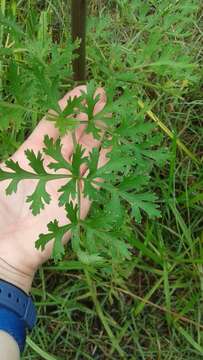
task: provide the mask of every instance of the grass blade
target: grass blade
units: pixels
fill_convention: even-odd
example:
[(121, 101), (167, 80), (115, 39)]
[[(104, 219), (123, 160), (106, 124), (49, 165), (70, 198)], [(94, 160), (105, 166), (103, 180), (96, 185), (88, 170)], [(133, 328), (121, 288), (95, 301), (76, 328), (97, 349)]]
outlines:
[(176, 325), (176, 328), (179, 332), (190, 344), (191, 345), (192, 345), (194, 349), (198, 351), (202, 356), (203, 354), (203, 347), (202, 347), (192, 338), (190, 334), (179, 325)]
[(57, 357), (54, 357), (43, 350), (36, 344), (29, 338), (31, 337), (27, 337), (26, 343), (30, 346), (28, 347), (31, 347), (36, 353), (42, 357), (42, 359), (49, 360), (61, 360)]
[[(160, 128), (167, 134), (169, 138), (176, 141), (177, 146), (184, 151), (187, 156), (196, 163), (199, 164), (202, 162), (178, 139), (175, 139), (175, 137), (173, 133), (167, 127), (158, 117), (158, 116), (151, 111), (152, 110), (147, 110), (146, 112), (149, 117), (156, 123), (157, 123)], [(138, 105), (143, 109), (145, 108), (145, 104), (140, 100), (138, 100)]]

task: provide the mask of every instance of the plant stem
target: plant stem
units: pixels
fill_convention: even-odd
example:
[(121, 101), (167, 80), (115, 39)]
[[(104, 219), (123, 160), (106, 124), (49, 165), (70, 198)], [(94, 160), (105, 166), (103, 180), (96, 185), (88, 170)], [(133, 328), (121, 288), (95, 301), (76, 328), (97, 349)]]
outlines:
[[(74, 42), (77, 38), (81, 39), (80, 47), (74, 52), (79, 56), (73, 61), (73, 65), (74, 81), (85, 81), (86, 76), (85, 61), (85, 53), (86, 55), (85, 46), (86, 24), (86, 0), (72, 0), (72, 38)], [(84, 270), (87, 281), (97, 313), (107, 333), (110, 338), (114, 348), (118, 351), (119, 355), (123, 358), (124, 357), (124, 353), (113, 334), (110, 328), (97, 298), (96, 290), (93, 284), (89, 274), (88, 270), (84, 268)], [(80, 208), (81, 204), (80, 183), (77, 179), (77, 193), (78, 215), (78, 236), (80, 236), (80, 223), (79, 225), (80, 217)], [(76, 142), (75, 131), (74, 133), (73, 131), (72, 136), (74, 148), (75, 150)]]
[(72, 14), (72, 38), (73, 42), (77, 39), (79, 38), (81, 40), (79, 48), (75, 50), (75, 54), (79, 55), (78, 56), (73, 62), (73, 67), (74, 79), (75, 81), (84, 82), (86, 78), (86, 65), (85, 67), (86, 59), (86, 24), (86, 0), (72, 0), (72, 10), (71, 8)]
[[(77, 189), (77, 197), (78, 213), (78, 224), (80, 221), (80, 214), (81, 198), (80, 183), (80, 179), (77, 179), (76, 185)], [(72, 138), (74, 151), (75, 151), (77, 144), (76, 134), (74, 130), (72, 133)], [(78, 232), (79, 233), (80, 233), (79, 229)], [(80, 227), (79, 223), (78, 226)]]
[[(19, 181), (22, 180), (27, 180), (31, 179), (36, 180), (45, 180), (47, 183), (47, 181), (58, 180), (62, 179), (71, 178), (71, 176), (66, 174), (51, 174), (47, 173), (47, 175), (43, 175), (35, 174), (24, 171), (22, 175), (20, 176), (19, 177)], [(16, 173), (12, 172), (0, 172), (0, 181), (2, 181), (10, 179), (17, 179)]]
[[(96, 289), (92, 281), (88, 271), (84, 265), (84, 270), (88, 286), (89, 286), (90, 291), (95, 307), (97, 313), (113, 345), (113, 348), (117, 350), (119, 354), (122, 358), (124, 357), (124, 353), (119, 344), (113, 333), (103, 312), (97, 297)], [(81, 200), (81, 196), (80, 179), (77, 179), (77, 200), (78, 210), (77, 217), (78, 215), (77, 230), (77, 235), (80, 239), (80, 220)], [(72, 138), (74, 151), (75, 151), (77, 145), (77, 141), (75, 133), (73, 130), (72, 134)], [(79, 243), (79, 238), (78, 241)]]

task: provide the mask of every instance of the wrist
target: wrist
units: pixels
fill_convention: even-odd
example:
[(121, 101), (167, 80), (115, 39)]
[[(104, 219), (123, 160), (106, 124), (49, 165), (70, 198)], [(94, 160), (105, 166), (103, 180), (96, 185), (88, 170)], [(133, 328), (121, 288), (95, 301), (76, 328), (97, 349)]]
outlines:
[(4, 259), (0, 257), (0, 279), (4, 280), (16, 286), (22, 290), (26, 293), (29, 294), (31, 288), (34, 275), (35, 274), (28, 274), (23, 272), (10, 264)]

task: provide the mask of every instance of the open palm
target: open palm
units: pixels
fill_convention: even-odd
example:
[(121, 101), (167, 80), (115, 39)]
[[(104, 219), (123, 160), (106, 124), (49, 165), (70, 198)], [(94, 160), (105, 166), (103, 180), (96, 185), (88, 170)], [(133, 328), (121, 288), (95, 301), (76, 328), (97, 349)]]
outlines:
[[(21, 181), (17, 193), (9, 196), (5, 195), (5, 190), (8, 184), (6, 181), (0, 183), (0, 257), (10, 265), (27, 274), (33, 277), (35, 272), (39, 266), (50, 257), (52, 249), (53, 242), (49, 243), (43, 252), (35, 248), (35, 243), (40, 233), (47, 232), (47, 224), (52, 220), (56, 218), (62, 226), (67, 223), (66, 213), (63, 207), (58, 207), (58, 197), (59, 195), (57, 191), (67, 180), (55, 180), (47, 183), (47, 190), (51, 196), (52, 200), (39, 215), (33, 216), (26, 200), (27, 196), (31, 194), (35, 188), (36, 184), (36, 180), (29, 180)], [(36, 153), (42, 149), (44, 137), (47, 133), (52, 138), (57, 139), (59, 134), (53, 123), (43, 118), (30, 136), (12, 157), (13, 160), (19, 162), (20, 166), (26, 170), (30, 170), (24, 151), (29, 148)], [(85, 156), (92, 150), (92, 148), (100, 145), (99, 141), (95, 140), (92, 135), (85, 133), (85, 125), (80, 125), (76, 131), (76, 136), (77, 140), (85, 149)], [(62, 138), (62, 153), (66, 160), (71, 161), (71, 157), (73, 152), (73, 146), (71, 134), (68, 134)], [(68, 98), (81, 95), (81, 90), (86, 91), (86, 86), (78, 86), (63, 97), (59, 103), (62, 110), (66, 105)], [(101, 112), (105, 104), (105, 94), (103, 88), (98, 88), (95, 95), (99, 94), (100, 98), (95, 107), (95, 113)], [(87, 198), (81, 197), (81, 217), (85, 218), (88, 213), (90, 206), (90, 202)], [(99, 166), (102, 166), (106, 161), (106, 150), (101, 150), (100, 155)], [(81, 113), (77, 116), (84, 121), (86, 115)], [(45, 166), (49, 163), (49, 157), (45, 156), (44, 162)], [(67, 234), (64, 242), (68, 241), (70, 234)], [(85, 167), (81, 171), (86, 172)]]

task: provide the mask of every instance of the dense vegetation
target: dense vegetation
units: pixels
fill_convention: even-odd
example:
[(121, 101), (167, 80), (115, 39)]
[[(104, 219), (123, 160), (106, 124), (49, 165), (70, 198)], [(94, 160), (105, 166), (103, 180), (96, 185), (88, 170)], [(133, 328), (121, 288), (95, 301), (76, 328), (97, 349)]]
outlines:
[[(67, 123), (66, 115), (74, 115), (75, 105), (88, 116), (88, 130), (97, 139), (100, 135), (96, 121), (102, 119), (106, 124), (105, 136), (102, 141), (102, 147), (111, 147), (108, 164), (98, 171), (96, 167), (99, 154), (94, 149), (86, 159), (81, 148), (76, 143), (72, 166), (65, 164), (61, 154), (60, 140), (55, 143), (46, 136), (44, 152), (54, 158), (50, 168), (56, 170), (67, 167), (72, 175), (69, 185), (60, 190), (60, 206), (66, 205), (67, 214), (72, 225), (62, 230), (53, 215), (53, 221), (49, 226), (49, 235), (40, 235), (36, 245), (42, 248), (51, 238), (55, 238), (54, 260), (39, 270), (32, 290), (38, 309), (38, 325), (28, 340), (24, 359), (189, 359), (201, 359), (203, 355), (202, 315), (203, 289), (202, 273), (203, 257), (202, 187), (203, 183), (202, 160), (202, 129), (201, 112), (203, 101), (201, 92), (202, 80), (202, 57), (201, 2), (197, 0), (161, 0), (144, 2), (140, 0), (88, 1), (87, 45), (88, 85), (87, 95), (81, 93), (81, 99), (86, 101), (87, 107), (81, 106), (77, 100), (69, 103), (64, 111), (60, 111), (56, 103), (62, 95), (74, 86), (71, 63), (75, 45), (71, 45), (70, 16), (70, 3), (60, 0), (48, 0), (10, 1), (2, 0), (0, 22), (0, 145), (0, 159), (5, 161), (20, 145), (50, 108), (59, 114), (53, 119), (62, 136), (68, 131), (74, 131), (76, 125), (72, 119)], [(43, 156), (27, 150), (27, 157), (39, 182), (34, 193), (28, 199), (34, 217), (38, 214), (50, 200), (45, 186), (49, 176), (43, 166)], [(69, 199), (77, 197), (80, 164), (85, 163), (91, 171), (84, 181), (84, 191), (93, 201), (90, 216), (82, 223), (78, 218), (78, 207), (73, 206)], [(0, 179), (9, 178), (10, 171), (15, 173), (7, 191), (8, 195), (16, 191), (19, 181), (26, 178), (25, 172), (13, 162), (8, 161), (8, 172), (0, 172)], [(96, 86), (103, 86), (107, 94), (107, 105), (97, 118), (93, 115), (94, 101), (93, 96)], [(64, 251), (60, 239), (69, 228), (73, 232), (72, 240)], [(97, 177), (105, 179), (99, 192), (92, 185)]]

